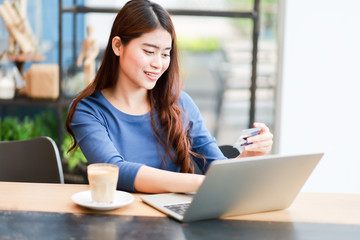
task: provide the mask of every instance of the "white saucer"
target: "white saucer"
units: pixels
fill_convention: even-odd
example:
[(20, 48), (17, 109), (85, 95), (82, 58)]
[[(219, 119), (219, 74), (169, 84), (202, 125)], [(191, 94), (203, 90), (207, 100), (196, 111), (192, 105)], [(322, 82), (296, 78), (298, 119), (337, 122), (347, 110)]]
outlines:
[(114, 201), (110, 204), (102, 204), (94, 203), (91, 198), (91, 194), (90, 190), (86, 190), (88, 191), (84, 191), (73, 194), (71, 198), (73, 202), (81, 206), (96, 210), (106, 211), (115, 209), (120, 207), (125, 206), (133, 202), (134, 200), (134, 196), (129, 193), (122, 191), (117, 191), (115, 192)]

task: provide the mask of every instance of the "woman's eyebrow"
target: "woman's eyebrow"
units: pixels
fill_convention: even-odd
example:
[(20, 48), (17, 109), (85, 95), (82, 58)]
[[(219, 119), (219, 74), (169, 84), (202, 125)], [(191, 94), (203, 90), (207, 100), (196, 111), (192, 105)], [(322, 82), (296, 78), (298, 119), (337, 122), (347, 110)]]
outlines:
[[(156, 45), (148, 43), (143, 43), (143, 45), (150, 47), (157, 48), (155, 49), (160, 49), (160, 47)], [(169, 47), (167, 48), (164, 49), (166, 50), (170, 50), (173, 48)]]

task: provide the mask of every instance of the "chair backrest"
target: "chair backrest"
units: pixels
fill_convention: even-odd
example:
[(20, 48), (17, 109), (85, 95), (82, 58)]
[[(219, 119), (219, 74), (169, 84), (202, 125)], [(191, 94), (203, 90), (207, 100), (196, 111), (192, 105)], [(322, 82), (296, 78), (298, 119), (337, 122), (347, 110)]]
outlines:
[(50, 137), (38, 137), (33, 139), (14, 141), (4, 141), (0, 142), (0, 181), (25, 182), (54, 183), (64, 183), (63, 173), (60, 156), (57, 145), (55, 143)]
[(235, 158), (240, 154), (239, 150), (230, 145), (223, 145), (219, 146), (220, 149), (221, 150), (225, 157), (230, 158)]
[[(230, 145), (220, 145), (219, 148), (224, 155), (226, 157), (230, 159), (231, 158), (235, 158), (240, 154), (239, 150)], [(203, 173), (198, 166), (195, 161), (192, 160), (194, 164), (194, 173), (199, 174), (203, 174)]]

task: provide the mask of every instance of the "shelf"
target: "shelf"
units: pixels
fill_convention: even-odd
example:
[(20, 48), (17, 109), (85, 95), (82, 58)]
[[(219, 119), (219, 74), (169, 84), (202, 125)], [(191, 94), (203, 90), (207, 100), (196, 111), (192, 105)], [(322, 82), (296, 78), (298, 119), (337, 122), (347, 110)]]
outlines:
[(67, 107), (71, 103), (71, 99), (64, 98), (62, 99), (53, 99), (55, 100), (47, 99), (32, 99), (24, 96), (20, 96), (13, 99), (4, 100), (6, 99), (0, 99), (0, 106), (27, 106), (25, 107), (32, 106), (37, 106), (56, 107), (60, 106), (63, 107)]
[[(167, 10), (171, 15), (190, 16), (200, 16), (221, 17), (244, 18), (254, 19), (258, 16), (257, 12), (251, 11), (247, 12), (235, 11), (219, 11), (201, 10), (179, 9), (167, 9)], [(111, 8), (106, 8), (78, 6), (72, 6), (70, 7), (64, 8), (60, 11), (63, 13), (117, 13), (121, 9)]]

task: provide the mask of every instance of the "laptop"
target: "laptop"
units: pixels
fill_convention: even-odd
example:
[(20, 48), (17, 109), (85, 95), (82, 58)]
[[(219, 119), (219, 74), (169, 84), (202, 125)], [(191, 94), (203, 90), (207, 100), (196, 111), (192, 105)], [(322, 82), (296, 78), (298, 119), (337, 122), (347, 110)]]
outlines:
[(324, 154), (322, 153), (311, 153), (313, 154), (291, 155), (269, 155), (254, 157), (229, 159), (225, 160), (216, 160), (210, 165), (203, 183), (196, 193), (171, 193), (142, 195), (141, 198), (144, 202), (173, 218), (181, 222), (189, 222), (208, 219), (249, 214), (270, 211), (280, 210), (288, 208), (291, 204)]

